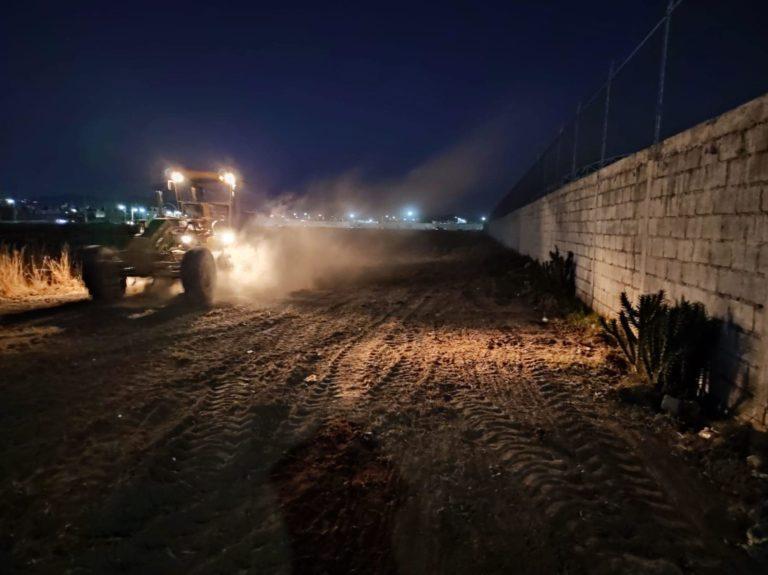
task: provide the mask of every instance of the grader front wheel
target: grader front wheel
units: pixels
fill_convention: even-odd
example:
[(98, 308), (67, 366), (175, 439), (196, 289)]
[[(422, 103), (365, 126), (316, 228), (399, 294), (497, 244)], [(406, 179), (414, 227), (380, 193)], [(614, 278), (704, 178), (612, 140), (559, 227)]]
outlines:
[(185, 252), (181, 264), (181, 279), (185, 294), (193, 304), (206, 306), (212, 303), (217, 277), (216, 263), (212, 254), (207, 248), (198, 247)]

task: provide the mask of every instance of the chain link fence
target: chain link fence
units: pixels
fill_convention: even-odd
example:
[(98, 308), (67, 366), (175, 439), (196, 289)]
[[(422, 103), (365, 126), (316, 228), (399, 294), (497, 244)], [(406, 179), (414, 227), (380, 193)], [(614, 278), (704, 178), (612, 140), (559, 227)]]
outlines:
[(591, 95), (578, 103), (574, 117), (560, 129), (555, 137), (494, 210), (493, 217), (498, 218), (541, 197), (565, 184), (727, 110), (768, 90), (768, 40), (763, 40), (768, 24), (768, 6), (762, 2), (709, 0), (670, 0), (662, 17), (635, 48), (622, 60), (612, 62), (606, 70), (606, 81)]

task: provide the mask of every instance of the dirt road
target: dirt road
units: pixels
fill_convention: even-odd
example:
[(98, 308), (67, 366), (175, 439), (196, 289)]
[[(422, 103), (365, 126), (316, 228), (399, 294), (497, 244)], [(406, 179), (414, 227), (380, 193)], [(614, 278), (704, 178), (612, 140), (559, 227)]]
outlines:
[(662, 440), (626, 418), (603, 393), (613, 375), (600, 339), (560, 322), (541, 323), (541, 313), (499, 283), (499, 270), (516, 263), (487, 241), (473, 236), (445, 243), (441, 235), (425, 234), (410, 242), (411, 258), (368, 269), (352, 278), (278, 298), (222, 303), (205, 312), (187, 308), (180, 299), (132, 298), (109, 308), (76, 302), (55, 310), (6, 318), (0, 336), (0, 562), (3, 572), (88, 573), (696, 573), (751, 572), (754, 567), (739, 549), (724, 542), (730, 535), (720, 497), (695, 471), (669, 453)]

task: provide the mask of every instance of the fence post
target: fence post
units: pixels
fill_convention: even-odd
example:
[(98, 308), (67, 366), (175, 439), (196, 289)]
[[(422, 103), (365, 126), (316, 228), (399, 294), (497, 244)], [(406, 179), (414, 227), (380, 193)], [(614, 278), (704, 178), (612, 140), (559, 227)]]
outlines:
[(581, 101), (577, 105), (576, 116), (574, 122), (574, 136), (572, 157), (571, 176), (572, 179), (575, 178), (576, 172), (577, 157), (578, 141), (578, 130), (579, 120), (581, 109)]
[(560, 176), (559, 167), (561, 151), (562, 137), (564, 129), (564, 126), (561, 126), (557, 137), (557, 143), (555, 157), (555, 182), (559, 187), (560, 181)]
[(612, 81), (614, 73), (614, 63), (611, 62), (606, 86), (605, 105), (602, 132), (600, 167), (604, 167), (605, 163), (608, 131), (611, 88)]
[(654, 144), (658, 143), (660, 139), (662, 119), (662, 115), (665, 85), (668, 48), (671, 16), (675, 6), (675, 0), (669, 0), (666, 11), (664, 26), (662, 50), (660, 63), (659, 78), (656, 108), (654, 134)]

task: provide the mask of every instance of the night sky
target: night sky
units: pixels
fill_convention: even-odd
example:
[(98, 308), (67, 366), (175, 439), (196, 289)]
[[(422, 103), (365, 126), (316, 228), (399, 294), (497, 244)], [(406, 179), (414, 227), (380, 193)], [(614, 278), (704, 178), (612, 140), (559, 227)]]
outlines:
[[(319, 202), (339, 193), (348, 205), (385, 207), (412, 204), (424, 213), (463, 210), (469, 215), (489, 212), (584, 97), (603, 81), (611, 59), (624, 57), (662, 15), (666, 1), (615, 2), (351, 3), (103, 2), (16, 2), (6, 6), (0, 26), (0, 103), (0, 194), (22, 197), (79, 195), (111, 200), (145, 197), (170, 164), (206, 169), (233, 166), (242, 174), (249, 204), (308, 194)], [(683, 7), (689, 14), (673, 33), (673, 63), (691, 76), (672, 90), (677, 116), (668, 124), (680, 129), (768, 90), (768, 43), (764, 2), (687, 0)]]

